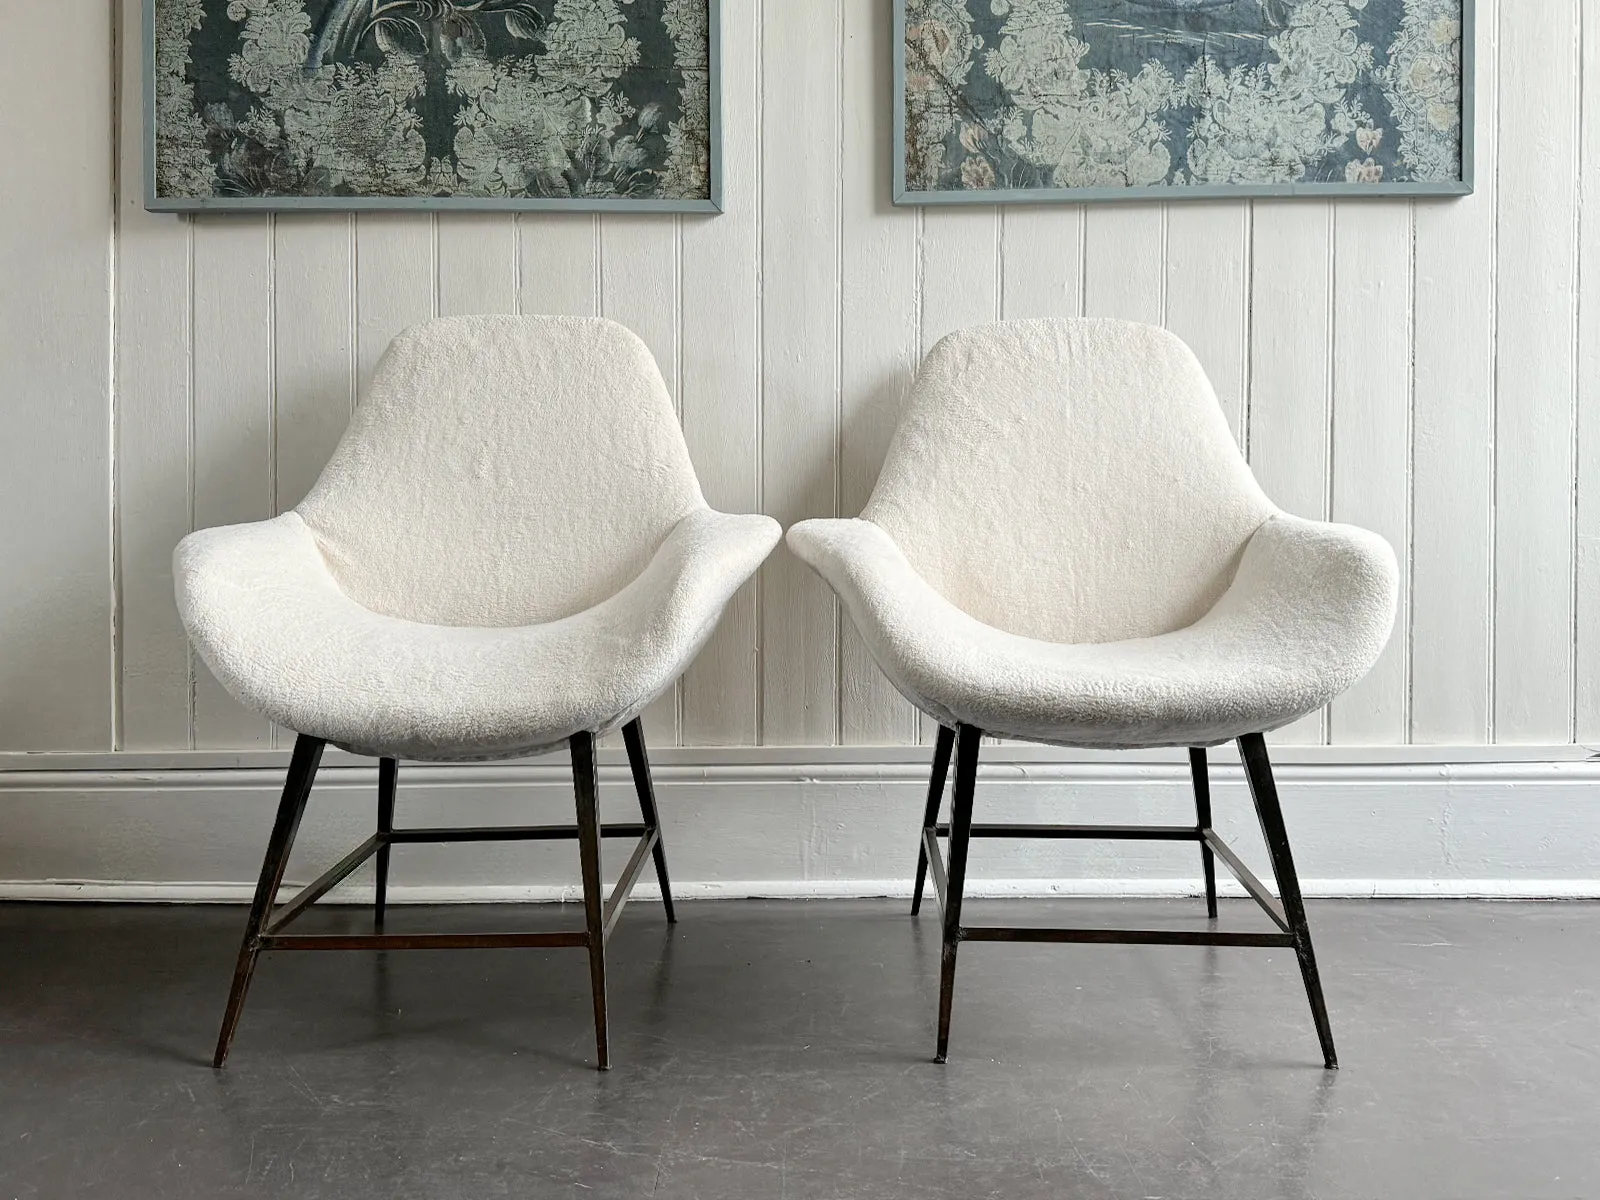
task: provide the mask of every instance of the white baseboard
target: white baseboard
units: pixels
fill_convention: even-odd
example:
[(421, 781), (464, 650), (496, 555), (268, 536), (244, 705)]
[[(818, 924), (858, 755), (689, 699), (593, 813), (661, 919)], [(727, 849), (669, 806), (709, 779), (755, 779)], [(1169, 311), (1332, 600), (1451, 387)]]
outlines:
[[(1279, 786), (1306, 893), (1312, 896), (1600, 899), (1600, 764), (1587, 747), (1447, 748), (1276, 749)], [(0, 768), (0, 899), (237, 903), (249, 899), (282, 777), (283, 752), (155, 755), (2, 755)], [(674, 750), (656, 753), (656, 777), (676, 891), (682, 898), (908, 896), (929, 750), (914, 748)], [(1089, 755), (1006, 745), (986, 749), (978, 799), (980, 820), (1179, 824), (1193, 820), (1186, 764), (1177, 754)], [(1185, 896), (1199, 888), (1198, 856), (1192, 844), (985, 842), (974, 846), (968, 888), (973, 896)], [(472, 903), (570, 900), (575, 896), (575, 854), (571, 844), (495, 844), (397, 848), (392, 895), (397, 903)], [(507, 764), (401, 767), (401, 824), (520, 824), (571, 819), (570, 777), (560, 756)], [(375, 774), (369, 762), (330, 753), (313, 797), (289, 876), (307, 879), (371, 832)], [(1218, 831), (1260, 867), (1264, 857), (1236, 759), (1219, 752), (1213, 769)], [(608, 821), (637, 819), (625, 766), (615, 750), (601, 753), (602, 802)], [(371, 887), (360, 873), (331, 900), (363, 901)], [(621, 846), (611, 842), (608, 865), (620, 866)]]

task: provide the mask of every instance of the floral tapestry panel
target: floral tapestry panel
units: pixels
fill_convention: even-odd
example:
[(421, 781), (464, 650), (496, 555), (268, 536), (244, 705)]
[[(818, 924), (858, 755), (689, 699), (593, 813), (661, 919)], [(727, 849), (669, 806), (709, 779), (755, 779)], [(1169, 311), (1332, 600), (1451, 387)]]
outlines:
[(1472, 0), (901, 0), (903, 92), (898, 96), (903, 173), (898, 192), (904, 200), (1034, 198), (1046, 193), (1188, 195), (1359, 192), (1459, 193), (1470, 190), (1470, 133), (1463, 114), (1471, 63), (1463, 61)]
[(716, 204), (711, 36), (718, 0), (150, 0), (150, 207), (381, 207), (430, 202), (440, 207), (709, 208)]

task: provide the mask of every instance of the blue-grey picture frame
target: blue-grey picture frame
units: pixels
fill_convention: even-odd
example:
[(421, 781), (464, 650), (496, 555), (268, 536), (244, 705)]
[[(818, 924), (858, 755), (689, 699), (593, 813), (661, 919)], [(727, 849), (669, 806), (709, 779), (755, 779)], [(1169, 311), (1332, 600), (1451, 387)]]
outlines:
[(1268, 198), (1336, 198), (1456, 197), (1473, 194), (1475, 149), (1476, 0), (1461, 0), (1461, 104), (1460, 178), (1438, 182), (1352, 183), (1336, 182), (1260, 184), (1246, 183), (1094, 187), (1045, 187), (927, 190), (910, 187), (907, 172), (907, 16), (909, 0), (895, 0), (893, 11), (891, 98), (892, 203), (901, 206), (985, 205), (1006, 204), (1100, 203)]
[(709, 101), (708, 112), (708, 195), (691, 198), (523, 197), (440, 195), (303, 195), (170, 196), (160, 194), (157, 185), (156, 0), (143, 0), (141, 39), (143, 51), (142, 107), (143, 111), (142, 167), (145, 210), (156, 213), (415, 211), (444, 212), (598, 212), (717, 215), (724, 211), (722, 63), (722, 0), (707, 0)]

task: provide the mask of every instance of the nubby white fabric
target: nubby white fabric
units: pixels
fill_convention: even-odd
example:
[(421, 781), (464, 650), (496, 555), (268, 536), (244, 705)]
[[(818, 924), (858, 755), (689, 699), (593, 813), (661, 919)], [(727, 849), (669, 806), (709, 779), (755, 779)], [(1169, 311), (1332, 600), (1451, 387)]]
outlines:
[(321, 478), (301, 505), (272, 521), (199, 531), (179, 544), (174, 561), (180, 612), (198, 651), (222, 684), (244, 704), (288, 728), (366, 754), (429, 760), (504, 758), (551, 748), (580, 732), (605, 732), (625, 724), (674, 681), (709, 637), (725, 605), (771, 551), (782, 531), (770, 518), (714, 513), (703, 500), (665, 385), (645, 345), (620, 325), (595, 319), (484, 316), (440, 319), (401, 333), (379, 364), (371, 389)]
[(915, 705), (947, 724), (965, 723), (996, 735), (1078, 747), (1205, 746), (1280, 727), (1320, 707), (1368, 671), (1387, 642), (1396, 609), (1397, 570), (1392, 550), (1379, 536), (1351, 527), (1305, 521), (1279, 512), (1263, 494), (1238, 451), (1203, 371), (1183, 342), (1163, 330), (1117, 320), (1007, 322), (951, 334), (928, 354), (870, 503), (859, 520), (812, 520), (791, 528), (788, 544), (835, 588), (884, 673)]
[(441, 624), (503, 626), (559, 619), (601, 602), (637, 576), (675, 523), (704, 504), (668, 393), (647, 347), (622, 326), (591, 319), (480, 316), (444, 319), (402, 333), (383, 356), (366, 397), (322, 476), (297, 510), (311, 529), (342, 592), (376, 613)]

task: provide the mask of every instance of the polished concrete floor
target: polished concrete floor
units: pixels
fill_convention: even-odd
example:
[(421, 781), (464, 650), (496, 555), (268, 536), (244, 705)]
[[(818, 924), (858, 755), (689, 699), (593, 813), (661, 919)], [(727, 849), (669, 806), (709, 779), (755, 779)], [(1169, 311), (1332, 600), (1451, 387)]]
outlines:
[[(1323, 1072), (1293, 956), (1277, 950), (969, 945), (963, 949), (949, 1066), (931, 1064), (939, 948), (935, 923), (910, 921), (899, 902), (687, 903), (670, 934), (653, 904), (631, 905), (611, 945), (614, 1071), (594, 1072), (586, 964), (581, 951), (282, 954), (263, 960), (230, 1065), (216, 1073), (207, 1064), (243, 913), (230, 908), (0, 906), (0, 1200), (264, 1197), (407, 1200), (496, 1197), (875, 1198), (1191, 1197), (1206, 1200), (1600, 1197), (1600, 905), (1326, 902), (1310, 908), (1344, 1069)], [(1192, 921), (1194, 902), (969, 903), (970, 919), (1175, 922)], [(399, 910), (390, 929), (565, 923), (574, 913), (551, 909)], [(327, 928), (358, 927), (362, 917), (350, 909), (312, 915)], [(1223, 920), (1251, 921), (1243, 904), (1229, 904)]]

